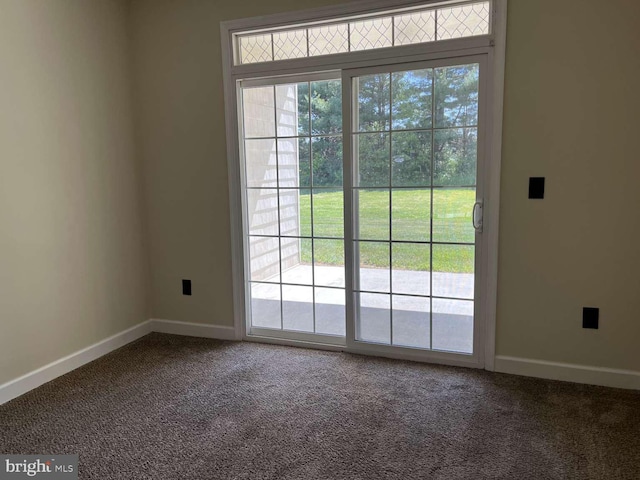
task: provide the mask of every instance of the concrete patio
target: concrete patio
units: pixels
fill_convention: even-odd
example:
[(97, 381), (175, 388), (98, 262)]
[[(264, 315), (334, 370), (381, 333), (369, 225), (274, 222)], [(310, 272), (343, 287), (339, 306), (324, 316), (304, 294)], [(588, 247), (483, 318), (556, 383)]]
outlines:
[[(390, 280), (389, 269), (361, 268), (360, 273), (360, 289), (376, 293), (360, 293), (360, 340), (374, 343), (391, 344), (391, 329), (390, 308), (393, 301), (393, 345), (467, 353), (471, 353), (473, 344), (473, 304), (474, 274), (466, 274), (433, 272), (432, 295), (467, 300), (432, 299), (431, 326), (429, 298), (403, 295), (430, 295), (430, 274), (423, 271), (394, 270)], [(278, 275), (267, 279), (274, 284), (258, 283), (252, 285), (252, 325), (258, 327), (307, 332), (314, 332), (313, 297), (314, 293), (311, 284), (315, 283), (315, 333), (345, 336), (345, 313), (344, 268), (331, 266), (316, 266), (314, 272), (310, 265), (300, 264), (282, 272), (282, 282), (299, 285), (282, 285), (282, 319), (280, 302), (281, 294)], [(389, 296), (390, 284), (395, 295)]]

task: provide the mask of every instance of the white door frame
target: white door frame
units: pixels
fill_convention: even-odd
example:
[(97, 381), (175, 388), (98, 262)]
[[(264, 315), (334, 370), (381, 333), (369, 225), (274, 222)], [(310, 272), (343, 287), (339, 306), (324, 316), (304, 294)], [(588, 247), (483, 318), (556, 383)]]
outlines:
[[(233, 64), (233, 32), (269, 26), (279, 26), (400, 6), (435, 3), (431, 0), (419, 2), (412, 0), (374, 0), (297, 12), (225, 22), (221, 22), (221, 36), (225, 105), (227, 156), (231, 225), (234, 322), (237, 339), (265, 341), (284, 344), (311, 346), (318, 348), (343, 349), (357, 353), (373, 353), (383, 356), (426, 360), (435, 363), (457, 364), (494, 370), (498, 256), (499, 206), (503, 98), (507, 0), (493, 0), (491, 35), (443, 41), (432, 44), (413, 45), (318, 57), (237, 66)], [(384, 64), (423, 62), (446, 58), (474, 56), (486, 55), (488, 67), (486, 71), (486, 116), (484, 186), (484, 238), (481, 256), (484, 294), (480, 308), (484, 321), (482, 338), (484, 346), (477, 354), (483, 359), (470, 362), (462, 360), (458, 362), (447, 352), (442, 359), (436, 351), (426, 359), (408, 352), (364, 352), (354, 348), (317, 344), (300, 339), (280, 340), (247, 336), (245, 287), (246, 281), (244, 237), (243, 188), (238, 122), (238, 81), (271, 76), (378, 66)]]

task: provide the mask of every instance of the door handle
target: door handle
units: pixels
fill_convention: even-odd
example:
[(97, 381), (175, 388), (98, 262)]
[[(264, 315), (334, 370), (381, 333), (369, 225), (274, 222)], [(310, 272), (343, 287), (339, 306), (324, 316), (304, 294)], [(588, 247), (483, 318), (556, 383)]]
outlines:
[(483, 229), (483, 200), (477, 200), (474, 204), (472, 214), (472, 221), (473, 227), (477, 233), (482, 233)]

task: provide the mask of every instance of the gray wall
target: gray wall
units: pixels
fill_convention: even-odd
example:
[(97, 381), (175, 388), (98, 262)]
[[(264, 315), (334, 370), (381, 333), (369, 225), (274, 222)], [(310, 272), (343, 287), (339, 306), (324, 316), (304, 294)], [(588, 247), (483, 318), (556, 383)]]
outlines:
[(0, 5), (0, 211), (0, 384), (8, 381), (146, 320), (149, 316), (146, 287), (147, 266), (143, 238), (140, 180), (134, 146), (131, 100), (128, 31), (128, 1), (45, 0), (1, 0)]

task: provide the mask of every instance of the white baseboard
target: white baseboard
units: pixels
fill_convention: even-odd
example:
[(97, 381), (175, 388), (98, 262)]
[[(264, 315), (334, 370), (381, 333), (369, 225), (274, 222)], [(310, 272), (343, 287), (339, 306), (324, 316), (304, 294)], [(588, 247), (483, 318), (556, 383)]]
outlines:
[(151, 332), (152, 321), (148, 320), (130, 328), (44, 366), (4, 384), (0, 385), (0, 405), (9, 401), (37, 387), (107, 354), (125, 345), (146, 335)]
[[(239, 340), (235, 328), (160, 319), (151, 319), (130, 328), (4, 384), (0, 386), (0, 405), (9, 401), (37, 387), (84, 365), (152, 332), (227, 340)], [(495, 359), (495, 372), (611, 387), (640, 390), (640, 372), (636, 371), (589, 366), (498, 355)]]
[(9, 401), (33, 389), (105, 355), (152, 332), (228, 340), (238, 340), (235, 328), (157, 319), (150, 319), (51, 363), (4, 384), (0, 385), (0, 405)]
[(495, 368), (496, 372), (564, 381), (628, 389), (640, 390), (640, 372), (636, 371), (590, 366), (507, 356), (497, 355), (495, 359)]
[(162, 333), (207, 338), (211, 338), (225, 340), (239, 340), (236, 334), (236, 330), (234, 327), (214, 326), (216, 325), (193, 323), (161, 319), (152, 319), (152, 331)]

